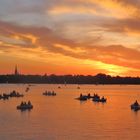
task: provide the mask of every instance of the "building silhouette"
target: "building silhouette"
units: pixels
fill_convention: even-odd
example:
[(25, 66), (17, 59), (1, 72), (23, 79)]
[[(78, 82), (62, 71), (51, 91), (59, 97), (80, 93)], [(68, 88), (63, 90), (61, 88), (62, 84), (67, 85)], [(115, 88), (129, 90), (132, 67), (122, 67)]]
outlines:
[(15, 76), (19, 75), (18, 69), (16, 64), (15, 69), (14, 75), (17, 75)]

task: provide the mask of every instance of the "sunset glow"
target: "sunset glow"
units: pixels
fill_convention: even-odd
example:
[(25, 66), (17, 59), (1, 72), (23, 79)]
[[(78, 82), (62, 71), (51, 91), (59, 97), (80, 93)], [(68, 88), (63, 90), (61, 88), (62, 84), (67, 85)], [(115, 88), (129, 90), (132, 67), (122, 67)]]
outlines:
[(95, 75), (98, 73), (103, 73), (112, 75), (129, 76), (140, 76), (140, 18), (139, 13), (140, 5), (140, 1), (120, 0), (61, 0), (57, 1), (53, 0), (9, 0), (0, 1), (0, 66), (1, 64), (0, 74), (12, 73), (16, 64), (18, 67), (20, 72), (24, 74), (53, 74), (74, 74)]

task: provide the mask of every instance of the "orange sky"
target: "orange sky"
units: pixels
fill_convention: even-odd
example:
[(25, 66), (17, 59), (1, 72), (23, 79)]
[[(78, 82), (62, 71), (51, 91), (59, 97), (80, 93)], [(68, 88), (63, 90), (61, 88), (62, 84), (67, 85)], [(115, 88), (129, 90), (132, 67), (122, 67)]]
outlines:
[(50, 73), (59, 74), (82, 74), (86, 75), (91, 74), (104, 73), (112, 75), (129, 76), (140, 76), (140, 24), (140, 18), (139, 14), (140, 10), (140, 2), (135, 0), (83, 0), (38, 0), (5, 0), (0, 2), (0, 67), (0, 74), (13, 73), (15, 65), (17, 65), (21, 73), (28, 74), (45, 74), (43, 73), (52, 74)]

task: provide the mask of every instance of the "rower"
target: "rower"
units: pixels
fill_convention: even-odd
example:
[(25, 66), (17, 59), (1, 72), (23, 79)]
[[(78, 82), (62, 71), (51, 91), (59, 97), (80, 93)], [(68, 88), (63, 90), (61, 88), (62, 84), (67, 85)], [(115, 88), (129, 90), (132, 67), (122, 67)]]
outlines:
[(139, 102), (138, 104), (137, 99), (134, 104), (135, 106), (139, 106)]

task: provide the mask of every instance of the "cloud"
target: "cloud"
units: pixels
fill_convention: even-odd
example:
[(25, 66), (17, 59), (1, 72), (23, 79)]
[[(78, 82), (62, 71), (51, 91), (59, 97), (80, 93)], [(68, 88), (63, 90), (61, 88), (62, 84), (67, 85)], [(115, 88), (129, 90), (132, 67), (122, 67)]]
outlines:
[[(23, 27), (8, 23), (2, 22), (0, 22), (0, 26), (2, 30), (3, 34), (3, 36), (5, 36), (8, 38), (10, 38), (23, 41), (25, 44), (18, 43), (18, 41), (17, 40), (17, 44), (12, 44), (12, 42), (7, 42), (3, 40), (1, 40), (0, 50), (6, 53), (10, 52), (15, 51), (19, 52), (20, 50), (25, 56), (27, 52), (32, 57), (36, 55), (42, 54), (45, 59), (45, 52), (47, 56), (49, 52), (53, 54), (65, 56), (81, 60), (87, 60), (101, 62), (105, 64), (112, 65), (120, 66), (133, 69), (140, 69), (140, 60), (139, 55), (140, 57), (140, 51), (139, 51), (135, 49), (128, 48), (124, 46), (120, 45), (112, 45), (106, 46), (100, 45), (96, 45), (77, 43), (71, 40), (66, 39), (61, 37), (57, 35), (51, 30), (47, 28), (29, 27)], [(17, 52), (17, 56), (20, 57), (21, 53), (19, 55)]]
[(139, 17), (138, 19), (128, 18), (130, 19), (117, 20), (111, 21), (107, 23), (104, 23), (103, 26), (108, 29), (108, 31), (115, 32), (126, 33), (131, 33), (129, 32), (134, 33), (135, 33), (139, 34), (140, 32), (140, 21)]

